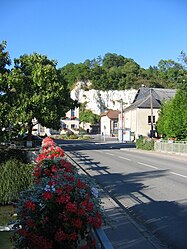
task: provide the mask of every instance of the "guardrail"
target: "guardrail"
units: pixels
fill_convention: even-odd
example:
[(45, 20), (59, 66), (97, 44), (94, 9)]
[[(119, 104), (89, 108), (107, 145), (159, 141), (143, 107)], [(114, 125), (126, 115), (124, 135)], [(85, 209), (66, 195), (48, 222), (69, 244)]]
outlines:
[(187, 154), (187, 141), (179, 141), (181, 142), (177, 141), (169, 140), (168, 141), (164, 140), (157, 140), (159, 141), (155, 141), (154, 146), (154, 150), (156, 151), (160, 151), (176, 153), (180, 153)]

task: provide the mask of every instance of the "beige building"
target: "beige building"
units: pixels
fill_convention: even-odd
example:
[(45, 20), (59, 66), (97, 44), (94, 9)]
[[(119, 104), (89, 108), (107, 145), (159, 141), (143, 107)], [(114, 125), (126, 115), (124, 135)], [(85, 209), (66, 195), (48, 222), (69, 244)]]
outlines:
[(158, 119), (160, 107), (161, 107), (161, 103), (165, 100), (166, 101), (170, 99), (175, 95), (176, 91), (175, 89), (171, 89), (151, 88), (141, 87), (138, 91), (136, 96), (132, 104), (128, 107), (124, 109), (124, 129), (127, 129), (131, 131), (131, 135), (136, 139), (140, 136), (152, 136), (155, 132), (155, 126)]
[(109, 110), (99, 115), (101, 116), (100, 123), (100, 127), (101, 135), (110, 136), (112, 136), (117, 135), (118, 129), (118, 116), (120, 112), (117, 110)]

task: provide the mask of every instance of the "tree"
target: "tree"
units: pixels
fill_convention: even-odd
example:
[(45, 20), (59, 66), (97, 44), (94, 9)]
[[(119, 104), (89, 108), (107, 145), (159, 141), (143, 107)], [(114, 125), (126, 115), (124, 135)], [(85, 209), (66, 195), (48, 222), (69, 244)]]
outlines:
[(180, 88), (178, 90), (174, 98), (168, 102), (166, 102), (162, 105), (157, 124), (157, 129), (159, 133), (159, 134), (163, 134), (167, 136), (167, 137), (171, 137), (176, 138), (180, 140), (187, 139), (187, 82), (183, 84), (182, 84)]
[[(29, 139), (31, 139), (32, 129), (35, 124), (39, 123), (44, 126), (56, 129), (60, 129), (60, 118), (63, 117), (68, 110), (74, 107), (75, 103), (70, 98), (70, 93), (67, 87), (67, 83), (62, 76), (59, 70), (56, 69), (56, 61), (47, 59), (47, 56), (35, 53), (30, 55), (24, 55), (19, 58), (14, 60), (15, 65), (8, 75), (6, 82), (5, 81), (3, 91), (5, 92), (4, 96), (8, 98), (11, 109), (9, 111), (9, 119), (12, 126), (16, 126), (20, 125), (22, 130), (27, 130)], [(12, 96), (10, 100), (10, 92)]]
[(92, 111), (88, 110), (83, 110), (85, 111), (81, 111), (79, 115), (80, 122), (82, 122), (94, 124), (98, 123), (100, 118), (99, 115), (93, 113)]
[(6, 93), (4, 92), (11, 94), (6, 83), (7, 81), (7, 77), (8, 77), (10, 70), (6, 67), (11, 65), (11, 61), (9, 55), (10, 54), (6, 51), (5, 51), (7, 43), (5, 42), (7, 41), (2, 41), (2, 42), (0, 45), (0, 141), (3, 140), (6, 135), (10, 134), (10, 126), (8, 114), (9, 114), (10, 106), (10, 102), (11, 98), (8, 98)]
[(77, 64), (71, 63), (68, 64), (62, 68), (58, 69), (61, 71), (61, 75), (64, 77), (68, 84), (68, 87), (71, 91), (74, 88), (75, 84), (79, 81), (88, 81), (90, 78), (90, 72), (89, 63), (88, 61), (85, 63), (81, 63)]
[(118, 55), (114, 53), (113, 54), (111, 53), (106, 53), (103, 59), (103, 67), (107, 69), (111, 68), (112, 67), (117, 67), (124, 66), (124, 63), (125, 65), (127, 59), (121, 55)]

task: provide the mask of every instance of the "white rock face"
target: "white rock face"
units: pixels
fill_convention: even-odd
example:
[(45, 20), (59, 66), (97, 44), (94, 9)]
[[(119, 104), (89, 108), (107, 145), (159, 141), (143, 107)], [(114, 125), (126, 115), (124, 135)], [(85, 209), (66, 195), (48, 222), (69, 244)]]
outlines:
[(86, 109), (90, 110), (94, 113), (99, 115), (104, 111), (108, 109), (119, 110), (121, 110), (121, 104), (123, 100), (123, 108), (124, 108), (130, 105), (133, 101), (137, 92), (137, 90), (133, 89), (121, 91), (113, 90), (106, 91), (98, 90), (90, 89), (92, 90), (84, 90), (82, 89), (91, 84), (89, 81), (88, 83), (82, 82), (78, 82), (75, 87), (71, 92), (71, 99), (76, 100), (80, 103), (86, 103)]

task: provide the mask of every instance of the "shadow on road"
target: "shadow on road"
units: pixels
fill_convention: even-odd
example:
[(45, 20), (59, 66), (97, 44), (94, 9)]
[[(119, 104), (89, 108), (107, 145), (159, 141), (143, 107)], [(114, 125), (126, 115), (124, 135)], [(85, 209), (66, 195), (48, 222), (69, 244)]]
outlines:
[[(82, 152), (74, 151), (73, 153), (80, 161), (81, 166), (91, 174), (93, 179), (104, 189), (119, 206), (119, 207), (124, 209), (122, 202), (127, 198), (134, 200), (134, 204), (129, 209), (130, 213), (134, 214), (137, 221), (145, 226), (160, 240), (164, 242), (171, 248), (186, 249), (187, 247), (187, 200), (183, 205), (179, 204), (174, 201), (156, 201), (143, 193), (143, 190), (149, 186), (144, 185), (143, 180), (147, 179), (158, 178), (168, 175), (168, 170), (154, 170), (127, 174), (115, 173), (110, 173), (108, 165), (103, 165), (99, 162), (95, 162), (92, 158), (85, 156)], [(118, 244), (124, 244), (125, 239), (122, 235), (121, 242), (120, 238), (115, 242)], [(122, 224), (120, 223), (115, 225), (115, 229), (122, 229)], [(109, 210), (110, 215), (115, 214), (115, 210)]]

